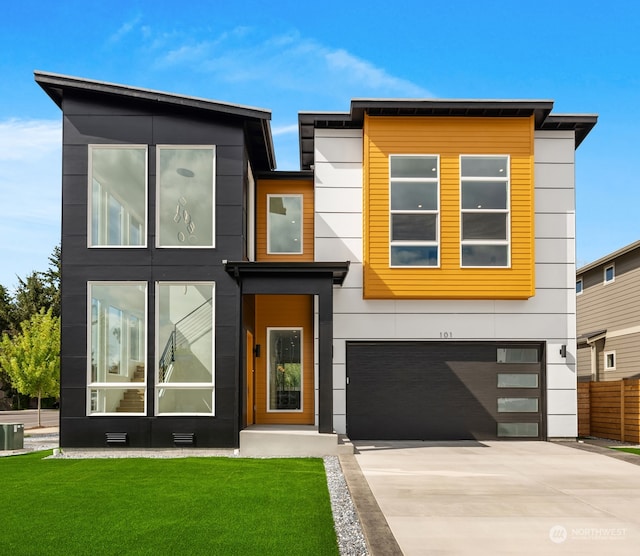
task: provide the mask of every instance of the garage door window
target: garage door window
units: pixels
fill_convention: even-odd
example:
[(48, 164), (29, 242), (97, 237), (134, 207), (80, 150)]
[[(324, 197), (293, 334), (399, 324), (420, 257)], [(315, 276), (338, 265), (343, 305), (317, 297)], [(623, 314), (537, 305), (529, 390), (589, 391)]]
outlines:
[(497, 423), (497, 437), (539, 437), (538, 428), (538, 423)]
[(539, 351), (537, 347), (519, 347), (517, 348), (497, 348), (497, 363), (539, 363)]
[(497, 377), (497, 388), (538, 388), (539, 382), (539, 378), (537, 373), (498, 373)]
[(510, 398), (502, 397), (497, 399), (498, 413), (538, 413), (538, 398)]

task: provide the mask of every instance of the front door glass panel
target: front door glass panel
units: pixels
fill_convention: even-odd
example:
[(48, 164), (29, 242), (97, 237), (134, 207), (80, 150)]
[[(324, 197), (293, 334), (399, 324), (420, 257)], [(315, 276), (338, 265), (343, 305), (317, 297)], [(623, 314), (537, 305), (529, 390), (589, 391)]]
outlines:
[(269, 350), (268, 359), (268, 411), (302, 411), (302, 328), (268, 328), (268, 346)]

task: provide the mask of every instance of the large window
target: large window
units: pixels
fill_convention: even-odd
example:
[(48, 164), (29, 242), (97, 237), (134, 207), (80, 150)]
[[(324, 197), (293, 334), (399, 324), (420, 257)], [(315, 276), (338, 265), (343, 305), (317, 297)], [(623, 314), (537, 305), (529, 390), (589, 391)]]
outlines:
[(146, 284), (134, 282), (95, 282), (89, 284), (88, 292), (89, 310), (89, 353), (88, 414), (117, 413), (145, 414), (145, 409), (146, 356), (144, 347), (146, 343)]
[(147, 179), (147, 146), (140, 146), (89, 145), (89, 227), (88, 242), (90, 247), (144, 247), (146, 235)]
[(510, 263), (509, 239), (510, 235), (509, 210), (509, 156), (491, 156), (461, 155), (460, 160), (461, 213), (461, 266), (466, 267), (508, 267)]
[(390, 266), (395, 267), (434, 267), (439, 265), (439, 157), (435, 155), (391, 155), (389, 159), (390, 179)]
[(267, 250), (268, 254), (302, 254), (303, 250), (302, 232), (303, 200), (303, 195), (282, 195), (268, 194), (267, 199), (267, 241), (268, 245)]
[(215, 291), (213, 283), (161, 283), (156, 284), (157, 321), (156, 328), (157, 346), (156, 383), (156, 411), (158, 415), (175, 414), (203, 414), (210, 415), (214, 413), (214, 307)]
[(158, 224), (157, 247), (214, 247), (215, 231), (215, 146), (157, 146), (157, 153), (157, 220)]

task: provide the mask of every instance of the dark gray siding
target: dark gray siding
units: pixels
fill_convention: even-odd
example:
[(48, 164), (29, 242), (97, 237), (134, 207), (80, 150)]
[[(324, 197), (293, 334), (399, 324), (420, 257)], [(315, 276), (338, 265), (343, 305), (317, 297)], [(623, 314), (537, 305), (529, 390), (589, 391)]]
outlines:
[[(63, 107), (62, 317), (61, 374), (61, 446), (66, 447), (104, 446), (106, 432), (127, 432), (130, 446), (150, 447), (172, 446), (172, 432), (194, 432), (197, 446), (236, 446), (238, 437), (239, 288), (222, 267), (222, 260), (241, 260), (243, 256), (243, 193), (247, 164), (242, 123), (208, 120), (191, 112), (155, 113), (146, 105), (105, 100), (98, 101), (66, 93)], [(155, 320), (154, 281), (216, 281), (216, 304), (215, 417), (154, 417)], [(87, 375), (87, 281), (116, 280), (144, 281), (148, 283), (147, 362), (147, 417), (87, 416), (86, 399)], [(216, 144), (216, 249), (155, 249), (155, 148), (156, 144)], [(139, 249), (87, 249), (87, 196), (88, 144), (149, 144), (149, 161), (147, 247)]]

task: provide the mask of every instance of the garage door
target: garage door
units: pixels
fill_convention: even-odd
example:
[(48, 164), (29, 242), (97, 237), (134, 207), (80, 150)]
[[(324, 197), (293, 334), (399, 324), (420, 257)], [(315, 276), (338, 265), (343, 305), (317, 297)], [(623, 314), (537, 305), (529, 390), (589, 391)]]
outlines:
[(347, 435), (354, 440), (374, 439), (387, 440), (544, 439), (544, 400), (543, 343), (429, 342), (347, 342)]

